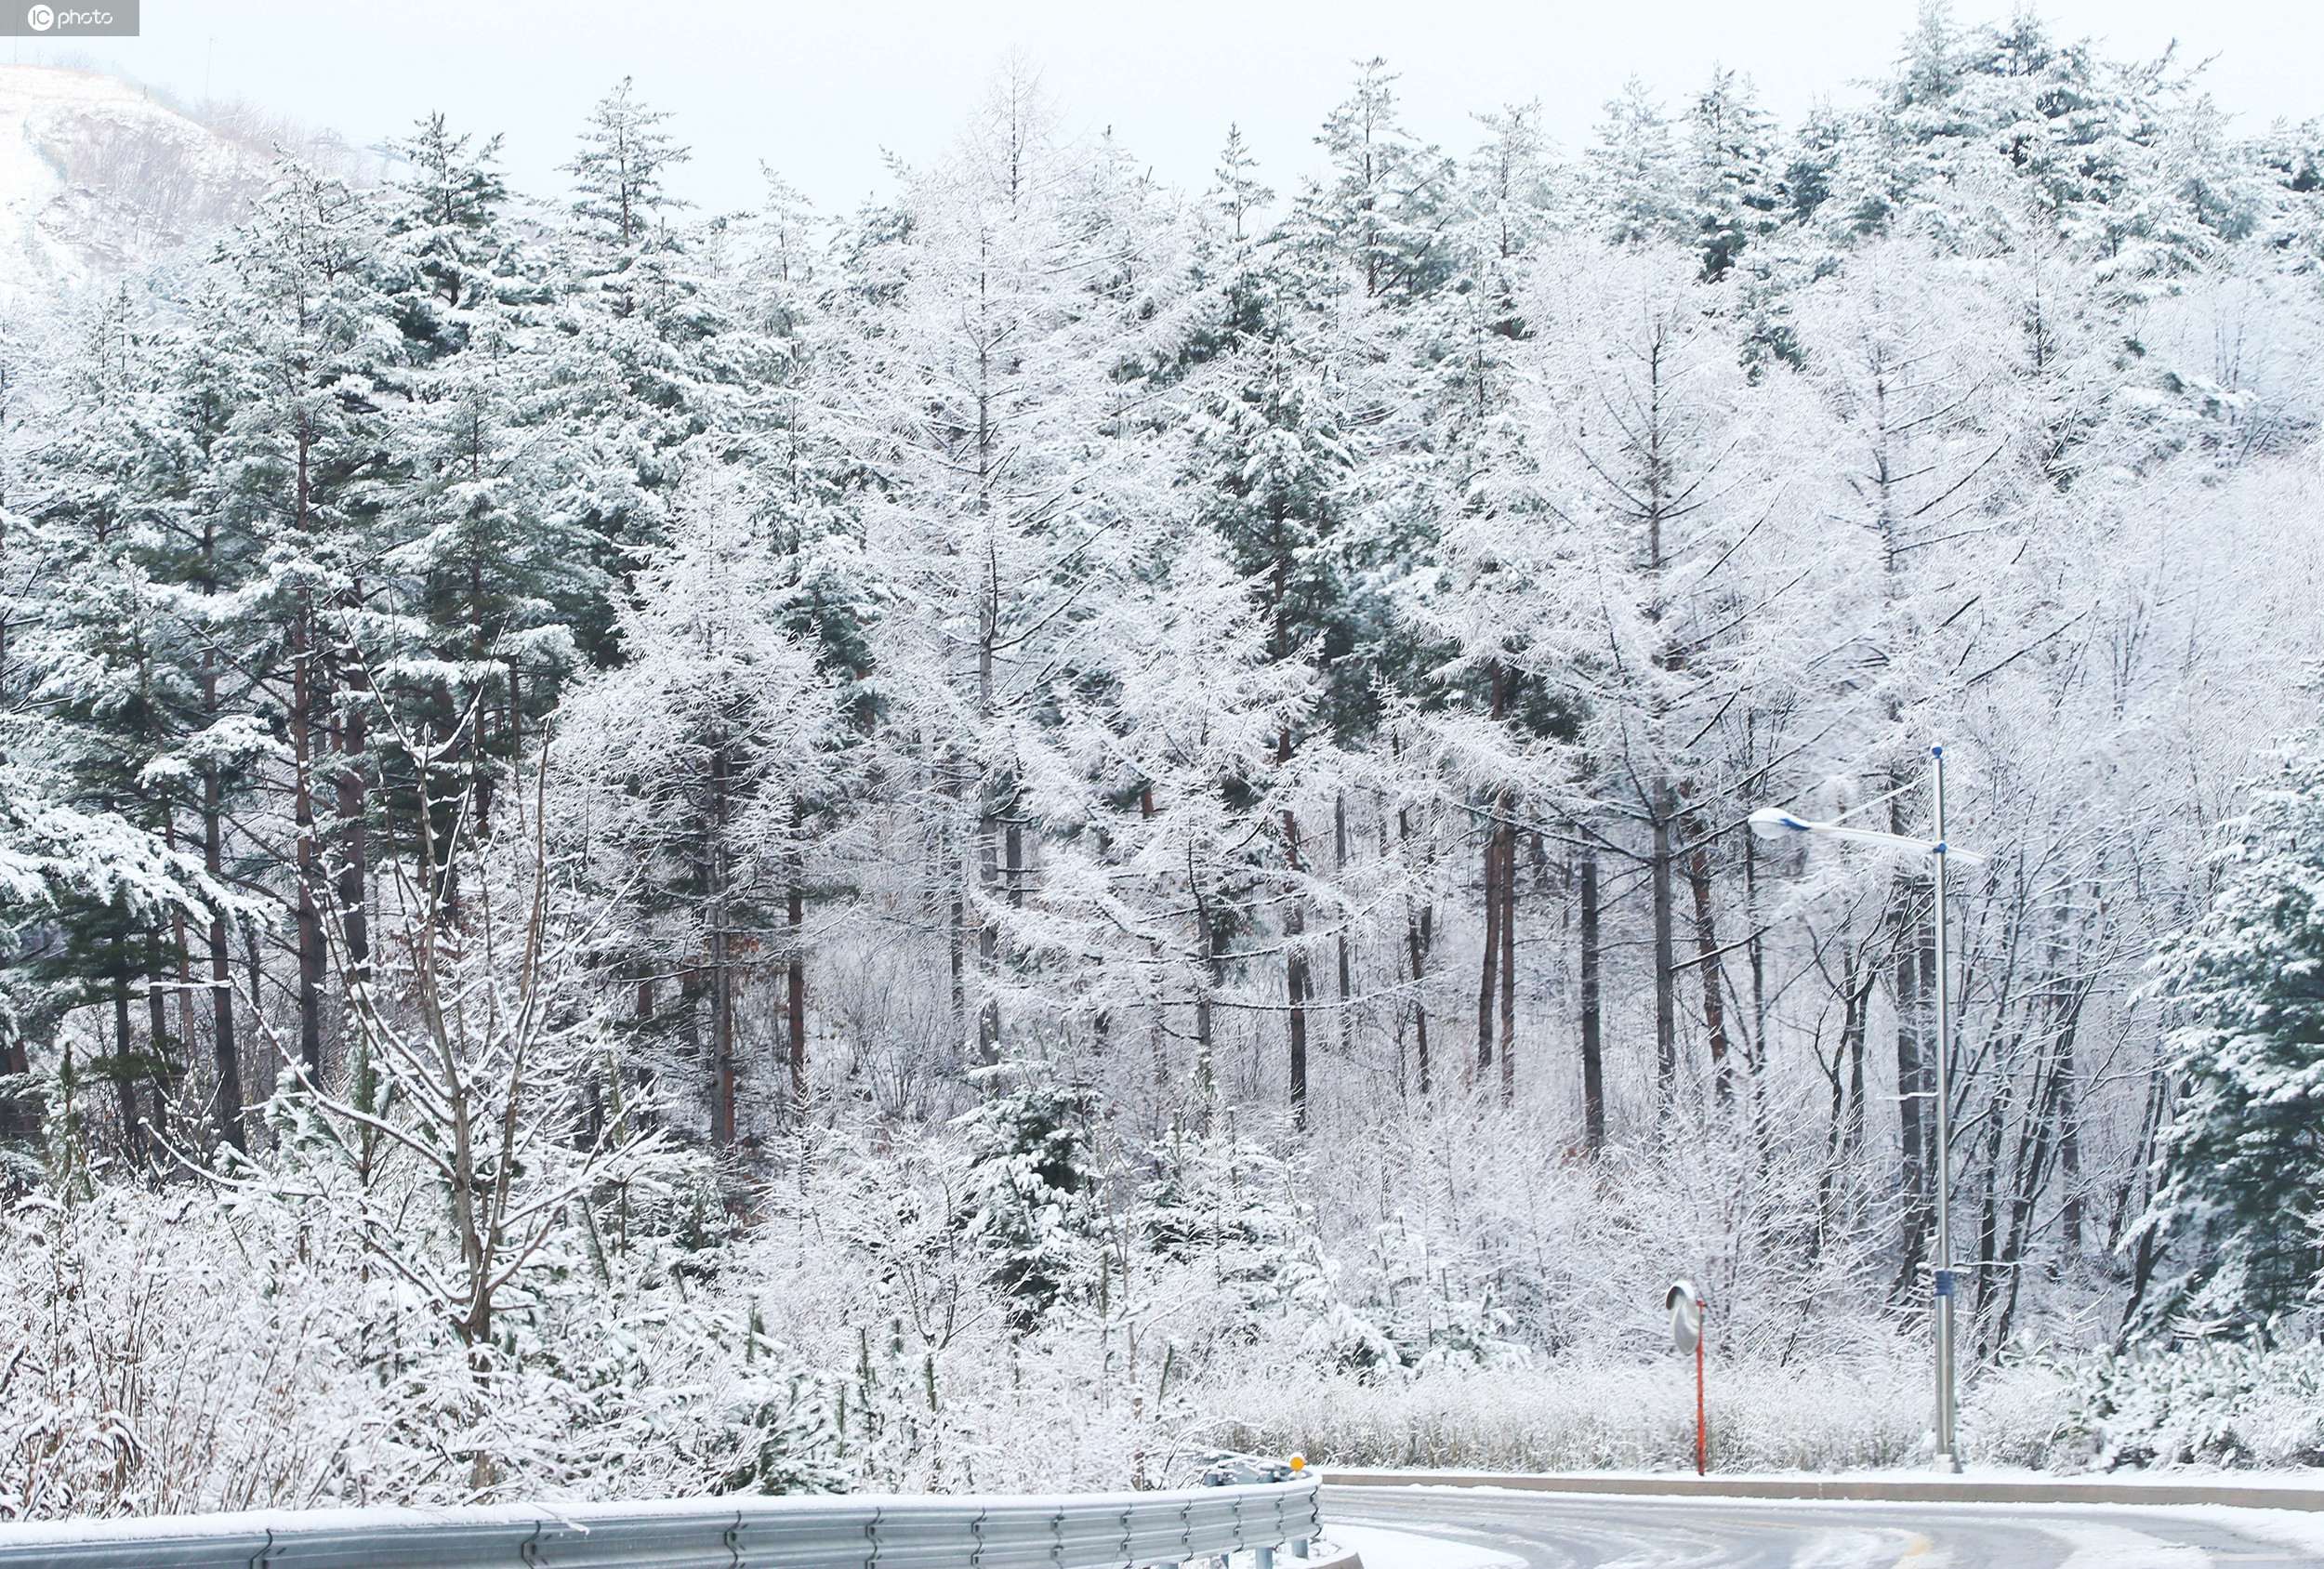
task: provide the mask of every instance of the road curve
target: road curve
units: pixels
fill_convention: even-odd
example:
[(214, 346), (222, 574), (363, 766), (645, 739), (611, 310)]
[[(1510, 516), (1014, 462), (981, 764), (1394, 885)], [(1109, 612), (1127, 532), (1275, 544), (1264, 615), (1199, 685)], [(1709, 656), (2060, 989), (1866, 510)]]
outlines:
[(1918, 1505), (1719, 1500), (1488, 1491), (1472, 1487), (1326, 1487), (1326, 1523), (1373, 1526), (1444, 1538), (1517, 1560), (1532, 1569), (1603, 1566), (1610, 1569), (2312, 1569), (2320, 1560), (2299, 1549), (2250, 1537), (2208, 1518), (2165, 1508), (2066, 1506), (2053, 1509), (1946, 1503)]

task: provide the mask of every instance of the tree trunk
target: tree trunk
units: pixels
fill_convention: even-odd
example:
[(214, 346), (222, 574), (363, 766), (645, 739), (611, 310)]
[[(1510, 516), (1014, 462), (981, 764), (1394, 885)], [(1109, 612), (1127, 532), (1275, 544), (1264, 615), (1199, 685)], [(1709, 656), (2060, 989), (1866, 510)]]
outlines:
[(966, 1041), (968, 1033), (968, 1017), (966, 974), (967, 935), (965, 897), (958, 864), (958, 848), (951, 825), (947, 825), (941, 873), (947, 903), (947, 938), (950, 1000), (955, 1040)]
[(1499, 893), (1499, 845), (1498, 826), (1488, 820), (1481, 861), (1484, 929), (1478, 987), (1475, 1070), (1481, 1077), (1494, 1067), (1498, 977), (1501, 948), (1500, 932), (1502, 907)]
[[(1295, 811), (1287, 804), (1280, 811), (1287, 863), (1293, 881), (1282, 927), (1286, 943), (1288, 1044), (1289, 1103), (1295, 1127), (1304, 1129), (1307, 1119), (1307, 999), (1309, 993), (1309, 966), (1303, 944), (1304, 928), (1303, 895), (1297, 884), (1301, 864), (1300, 833)], [(1277, 766), (1287, 766), (1292, 754), (1291, 732), (1287, 729), (1278, 732)]]
[[(985, 904), (978, 919), (978, 960), (984, 997), (980, 1010), (978, 1057), (987, 1066), (999, 1061), (1001, 1023), (997, 989), (999, 956), (998, 934), (992, 911), (1001, 901), (1000, 829), (1000, 782), (982, 776), (977, 781), (980, 817), (978, 826), (979, 885)], [(996, 719), (996, 653), (998, 638), (997, 584), (987, 577), (979, 592), (978, 716), (985, 725)], [(983, 505), (983, 486), (988, 480), (992, 435), (986, 399), (979, 396), (979, 457), (980, 511)], [(984, 350), (980, 349), (980, 372), (984, 368)]]
[(1926, 1132), (1930, 1114), (1927, 1046), (1921, 1013), (1922, 940), (1916, 889), (1900, 877), (1892, 903), (1896, 1074), (1900, 1124), (1900, 1149), (1908, 1255), (1917, 1261), (1919, 1246), (1932, 1220)]
[(166, 951), (162, 930), (153, 934), (154, 956), (147, 976), (146, 994), (151, 1060), (149, 1063), (152, 1109), (151, 1125), (157, 1138), (165, 1139), (169, 1126), (168, 1112), (169, 1087), (179, 1072), (178, 1061), (168, 1033), (166, 996), (168, 979), (162, 968)]
[(342, 765), (337, 779), (337, 809), (340, 859), (337, 881), (338, 915), (346, 957), (345, 982), (350, 986), (368, 983), (370, 956), (367, 917), (368, 866), (367, 860), (367, 782), (366, 778), (367, 717), (360, 705), (369, 691), (359, 666), (350, 668), (350, 687), (354, 705), (349, 708), (341, 736)]
[[(2016, 1077), (2012, 1070), (2018, 1048), (2011, 1046), (1992, 1098), (1985, 1111), (1985, 1134), (1982, 1150), (1983, 1169), (1976, 1232), (1976, 1259), (1974, 1323), (1989, 1325), (1989, 1312), (1998, 1284), (1999, 1223), (2000, 1197), (2000, 1161)], [(1976, 1351), (1980, 1359), (1990, 1353), (1990, 1343), (1981, 1340)]]
[(313, 632), (311, 613), (303, 609), (295, 613), (292, 637), (293, 693), (290, 715), (294, 758), (294, 818), (296, 889), (295, 922), (298, 979), (297, 999), (299, 1066), (309, 1084), (320, 1088), (322, 1081), (322, 997), (326, 964), (326, 948), (316, 889), (323, 873), (319, 864), (314, 800), (315, 720), (318, 705), (312, 649)]
[(2152, 1158), (2168, 1092), (2168, 1075), (2159, 1050), (2150, 1069), (2139, 1131), (2127, 1169), (2132, 1174), (2115, 1189), (2104, 1246), (2109, 1255), (2119, 1250), (2133, 1212), (2143, 1212), (2151, 1195)]
[[(1428, 1029), (1427, 966), (1432, 943), (1433, 909), (1425, 901), (1416, 907), (1408, 895), (1406, 899), (1406, 944), (1412, 982), (1419, 1090), (1425, 1098), (1432, 1090), (1432, 1065)], [(1409, 846), (1410, 835), (1408, 808), (1399, 805), (1397, 811), (1398, 846)]]
[(1579, 869), (1579, 1029), (1586, 1148), (1593, 1156), (1604, 1150), (1606, 1140), (1606, 1113), (1604, 1079), (1601, 930), (1601, 905), (1598, 860), (1593, 848), (1581, 851)]
[[(804, 942), (804, 850), (795, 847), (789, 858), (789, 875), (786, 908), (789, 951), (786, 971), (786, 1020), (788, 1073), (794, 1101), (803, 1106), (807, 1094), (809, 1061), (806, 1028), (806, 964)], [(795, 804), (792, 827), (796, 837), (803, 828), (803, 813)]]
[(2014, 1167), (2014, 1193), (2000, 1263), (2007, 1281), (1998, 1320), (1989, 1332), (1994, 1345), (2008, 1343), (2025, 1271), (2022, 1267), (2038, 1198), (2047, 1180), (2054, 1149), (2053, 1139), (2060, 1084), (2053, 1060), (2050, 1072), (2043, 1075), (2040, 1088), (2028, 1096), (2028, 1116), (2022, 1133)]
[[(1353, 1057), (1353, 1024), (1351, 948), (1346, 925), (1342, 919), (1336, 936), (1338, 1024), (1338, 1037), (1343, 1060)], [(1334, 803), (1335, 875), (1344, 877), (1349, 853), (1344, 794), (1336, 794)]]
[(710, 759), (709, 834), (702, 862), (710, 899), (711, 923), (709, 962), (710, 1045), (713, 1063), (712, 1139), (720, 1148), (732, 1148), (737, 1136), (738, 1062), (733, 1035), (733, 980), (729, 900), (730, 870), (726, 855), (730, 756), (723, 739), (712, 749)]
[(1733, 1085), (1721, 967), (1715, 923), (1709, 845), (1699, 843), (1689, 856), (1688, 872), (1696, 932), (1697, 962), (1700, 981), (1709, 1051), (1717, 1100), (1723, 1106), (1732, 1101)]
[(984, 995), (980, 1005), (977, 1047), (978, 1061), (984, 1065), (996, 1064), (1000, 1059), (1001, 1021), (997, 991), (999, 954), (998, 932), (994, 910), (1001, 902), (1000, 830), (997, 801), (993, 798), (991, 781), (980, 786), (981, 810), (978, 831), (979, 886), (984, 901), (977, 920), (977, 952), (979, 979)]
[(1862, 980), (1856, 980), (1851, 970), (1852, 986), (1843, 1026), (1843, 1046), (1848, 1064), (1849, 1110), (1844, 1148), (1853, 1159), (1861, 1157), (1867, 1136), (1866, 1068), (1868, 1024), (1868, 1014), (1871, 994), (1877, 983), (1877, 971), (1867, 963)]
[(1678, 1056), (1676, 1035), (1673, 870), (1669, 790), (1657, 781), (1652, 812), (1652, 841), (1649, 865), (1655, 989), (1656, 1073), (1657, 1117), (1668, 1118), (1676, 1106)]
[(180, 1050), (184, 1055), (180, 1063), (180, 1072), (190, 1071), (196, 1035), (190, 937), (187, 921), (181, 910), (173, 916), (172, 945), (174, 956)]
[(1413, 982), (1416, 1060), (1419, 1092), (1425, 1097), (1432, 1091), (1432, 1063), (1428, 1030), (1428, 1012), (1426, 997), (1427, 962), (1428, 955), (1425, 930), (1429, 916), (1425, 910), (1416, 913), (1408, 909), (1406, 938), (1407, 951)]
[(1756, 835), (1747, 832), (1743, 836), (1745, 883), (1745, 914), (1750, 934), (1748, 943), (1752, 1010), (1752, 1035), (1749, 1066), (1754, 1076), (1765, 1069), (1767, 1055), (1767, 1002), (1764, 958), (1764, 943), (1759, 906)]
[[(32, 1095), (0, 1095), (0, 1137), (20, 1138), (30, 1136), (38, 1127), (39, 1118)], [(29, 1052), (20, 1040), (0, 1036), (0, 1072), (22, 1085), (30, 1072)]]
[[(1486, 827), (1482, 856), (1482, 894), (1485, 926), (1478, 995), (1475, 1072), (1480, 1080), (1494, 1068), (1496, 1045), (1496, 1006), (1503, 945), (1501, 927), (1505, 911), (1501, 893), (1503, 796), (1498, 789), (1486, 796)], [(1505, 715), (1509, 684), (1504, 667), (1497, 659), (1489, 666), (1489, 718), (1498, 724)]]
[(1514, 808), (1504, 799), (1499, 832), (1500, 843), (1499, 884), (1501, 908), (1499, 932), (1500, 954), (1498, 980), (1499, 983), (1499, 1035), (1500, 1092), (1504, 1103), (1514, 1102), (1514, 1066), (1516, 1056), (1516, 968), (1515, 954), (1517, 835), (1507, 814)]
[(113, 990), (114, 1039), (110, 1071), (115, 1088), (125, 1149), (132, 1165), (142, 1166), (145, 1160), (144, 1122), (138, 1104), (135, 1068), (136, 1055), (131, 1037), (128, 969), (125, 938), (116, 930), (112, 940), (115, 973)]
[[(317, 679), (317, 614), (310, 590), (302, 589), (292, 615), (290, 649), (293, 686), (290, 718), (294, 750), (294, 802), (295, 860), (297, 887), (296, 926), (298, 969), (298, 1035), (301, 1067), (310, 1088), (322, 1085), (321, 999), (327, 955), (318, 902), (319, 857), (314, 795), (317, 755), (314, 732), (318, 715), (324, 710), (324, 697)], [(296, 438), (293, 525), (300, 535), (308, 534), (312, 523), (311, 431), (302, 420)]]
[(2056, 1068), (2059, 1083), (2057, 1115), (2059, 1120), (2058, 1143), (2061, 1191), (2061, 1246), (2066, 1263), (2079, 1259), (2083, 1249), (2085, 1231), (2085, 1197), (2082, 1181), (2080, 1103), (2074, 1025), (2067, 1025), (2058, 1045)]
[(1207, 903), (1197, 890), (1194, 923), (1195, 946), (1198, 956), (1194, 1010), (1195, 1046), (1195, 1078), (1198, 1096), (1207, 1102), (1212, 1079), (1211, 1065), (1214, 1060), (1214, 1030), (1212, 998), (1215, 968), (1214, 943)]
[[(1308, 959), (1303, 947), (1304, 914), (1299, 896), (1295, 893), (1286, 915), (1284, 931), (1287, 943), (1287, 978), (1288, 1048), (1289, 1101), (1295, 1127), (1305, 1128), (1307, 1119), (1307, 1001), (1310, 986)], [(1284, 814), (1287, 835), (1292, 847), (1293, 865), (1297, 864), (1297, 829), (1294, 816), (1287, 809)]]
[[(1006, 903), (1013, 911), (1022, 910), (1025, 903), (1026, 873), (1021, 782), (1013, 777), (1009, 782), (1009, 795), (1005, 803), (1007, 817), (1003, 841)], [(1094, 1022), (1096, 1048), (1103, 1053), (1110, 1029), (1109, 1016), (1101, 1009)], [(997, 1052), (999, 1023), (997, 998), (987, 1006), (992, 1009), (989, 1025), (994, 1052)], [(988, 956), (988, 968), (997, 969), (997, 953)]]
[(1197, 908), (1197, 938), (1204, 951), (1204, 977), (1197, 999), (1196, 1023), (1197, 1042), (1195, 1083), (1202, 1108), (1202, 1127), (1208, 1131), (1208, 1105), (1216, 1086), (1216, 1061), (1212, 997), (1223, 985), (1225, 969), (1226, 932), (1219, 915), (1206, 904)]

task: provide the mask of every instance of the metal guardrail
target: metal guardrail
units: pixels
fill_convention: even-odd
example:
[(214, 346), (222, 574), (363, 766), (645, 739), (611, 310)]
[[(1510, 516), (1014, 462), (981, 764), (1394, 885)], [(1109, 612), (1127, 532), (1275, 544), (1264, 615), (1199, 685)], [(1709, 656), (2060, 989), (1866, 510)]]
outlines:
[(1279, 1546), (1302, 1558), (1322, 1524), (1315, 1481), (1287, 1483), (1046, 1497), (842, 1496), (549, 1508), (497, 1506), (467, 1509), (297, 1511), (0, 1526), (0, 1569), (1091, 1569), (1175, 1563), (1249, 1548), (1266, 1569)]

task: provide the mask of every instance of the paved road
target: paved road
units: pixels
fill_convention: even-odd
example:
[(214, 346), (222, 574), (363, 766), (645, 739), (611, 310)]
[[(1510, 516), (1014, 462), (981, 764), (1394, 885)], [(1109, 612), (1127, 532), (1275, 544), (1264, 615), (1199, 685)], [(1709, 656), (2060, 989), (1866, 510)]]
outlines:
[[(1544, 1569), (1586, 1565), (1625, 1569), (2311, 1569), (2320, 1558), (2240, 1534), (2214, 1517), (2170, 1509), (2080, 1506), (2043, 1509), (1947, 1503), (1925, 1505), (1734, 1501), (1512, 1493), (1442, 1487), (1388, 1488), (1327, 1487), (1326, 1524), (1371, 1525), (1451, 1540)], [(1416, 1556), (1411, 1563), (1379, 1564), (1370, 1569), (1428, 1569)]]

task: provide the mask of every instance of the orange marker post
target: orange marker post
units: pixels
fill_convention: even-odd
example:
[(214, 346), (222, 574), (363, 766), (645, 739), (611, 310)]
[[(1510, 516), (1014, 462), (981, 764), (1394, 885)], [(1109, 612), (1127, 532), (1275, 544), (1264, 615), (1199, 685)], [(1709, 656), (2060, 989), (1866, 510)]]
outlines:
[[(1696, 1361), (1697, 1404), (1697, 1476), (1707, 1474), (1707, 1405), (1705, 1381), (1705, 1361), (1704, 1336), (1698, 1332), (1696, 1340)], [(1698, 1301), (1698, 1316), (1708, 1305)]]
[(1697, 1457), (1698, 1476), (1708, 1473), (1708, 1438), (1704, 1338), (1706, 1303), (1696, 1285), (1687, 1277), (1674, 1281), (1666, 1294), (1666, 1310), (1670, 1312), (1673, 1345), (1681, 1353), (1693, 1351), (1697, 1379)]

